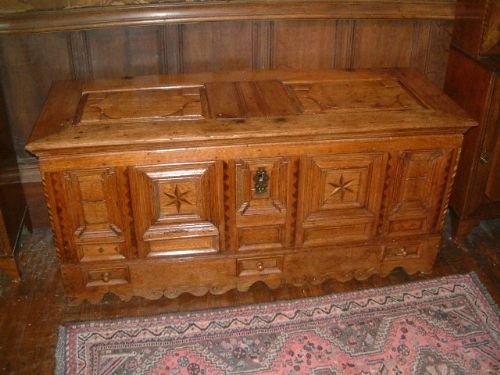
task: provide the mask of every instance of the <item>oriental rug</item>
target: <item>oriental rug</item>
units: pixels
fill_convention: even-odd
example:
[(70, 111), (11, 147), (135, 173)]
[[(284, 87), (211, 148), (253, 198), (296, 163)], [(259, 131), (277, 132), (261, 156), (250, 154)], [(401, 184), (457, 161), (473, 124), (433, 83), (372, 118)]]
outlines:
[(71, 323), (61, 327), (57, 351), (57, 374), (145, 374), (170, 375), (191, 374), (311, 374), (320, 375), (343, 374), (500, 374), (499, 311), (475, 274), (453, 276), (389, 287), (304, 299), (188, 313), (167, 314), (153, 317)]

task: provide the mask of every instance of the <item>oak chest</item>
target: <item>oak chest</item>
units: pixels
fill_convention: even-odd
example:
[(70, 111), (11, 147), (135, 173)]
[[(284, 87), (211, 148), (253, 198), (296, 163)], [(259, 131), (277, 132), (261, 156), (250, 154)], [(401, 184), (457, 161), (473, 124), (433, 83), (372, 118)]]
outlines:
[(182, 293), (222, 293), (234, 287), (244, 291), (259, 279), (269, 285), (319, 283), (330, 277), (338, 280), (365, 279), (374, 274), (386, 275), (398, 266), (410, 273), (431, 271), (437, 252), (464, 131), (474, 124), (451, 101), (415, 72), (394, 71), (250, 72), (148, 77), (118, 80), (58, 82), (53, 86), (27, 148), (39, 158), (66, 295), (97, 301), (108, 291), (126, 299), (136, 295), (148, 298), (174, 297)]

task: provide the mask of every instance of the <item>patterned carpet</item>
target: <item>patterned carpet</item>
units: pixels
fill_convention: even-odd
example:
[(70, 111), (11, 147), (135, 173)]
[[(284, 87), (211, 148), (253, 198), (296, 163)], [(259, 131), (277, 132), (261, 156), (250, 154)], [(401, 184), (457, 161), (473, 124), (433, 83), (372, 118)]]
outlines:
[(500, 335), (499, 312), (475, 274), (453, 276), (398, 286), (298, 300), (190, 313), (171, 314), (154, 317), (73, 323), (61, 327), (57, 352), (57, 374), (191, 374), (311, 374), (320, 375), (343, 374), (389, 374), (393, 375), (414, 374), (500, 374)]

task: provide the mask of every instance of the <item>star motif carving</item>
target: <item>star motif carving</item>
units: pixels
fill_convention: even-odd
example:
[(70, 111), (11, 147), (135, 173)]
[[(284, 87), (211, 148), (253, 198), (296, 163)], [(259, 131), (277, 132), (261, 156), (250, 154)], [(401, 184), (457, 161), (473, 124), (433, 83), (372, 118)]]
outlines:
[(180, 210), (183, 203), (186, 204), (190, 205), (194, 204), (192, 203), (188, 200), (187, 201), (186, 195), (190, 193), (190, 191), (186, 191), (182, 192), (179, 190), (178, 185), (175, 185), (174, 191), (173, 193), (169, 193), (165, 192), (164, 194), (171, 200), (167, 203), (167, 206), (175, 205), (178, 213), (180, 213)]
[(340, 200), (343, 201), (346, 192), (353, 192), (353, 190), (349, 187), (353, 184), (354, 180), (347, 180), (349, 181), (344, 180), (344, 179), (343, 175), (341, 175), (338, 183), (334, 183), (332, 182), (328, 183), (329, 185), (333, 187), (333, 189), (329, 195), (329, 197), (336, 195), (338, 192), (340, 195)]

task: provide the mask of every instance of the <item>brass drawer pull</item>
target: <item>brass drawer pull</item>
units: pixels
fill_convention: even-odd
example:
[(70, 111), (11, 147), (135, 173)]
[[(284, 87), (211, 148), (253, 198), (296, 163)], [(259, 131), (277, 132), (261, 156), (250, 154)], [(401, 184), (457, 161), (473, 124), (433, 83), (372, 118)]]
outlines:
[(257, 262), (256, 266), (257, 270), (261, 272), (262, 271), (264, 270), (264, 265), (262, 261), (258, 261), (260, 262)]

